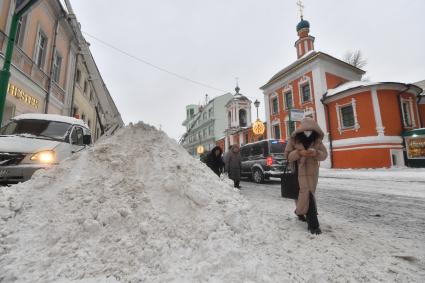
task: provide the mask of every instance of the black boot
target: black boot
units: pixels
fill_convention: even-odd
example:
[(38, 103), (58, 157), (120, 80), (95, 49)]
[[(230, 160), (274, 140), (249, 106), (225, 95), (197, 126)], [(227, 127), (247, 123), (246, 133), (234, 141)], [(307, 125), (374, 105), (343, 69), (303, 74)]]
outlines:
[(297, 216), (299, 221), (306, 222), (307, 220), (305, 215), (298, 215), (295, 210), (294, 212)]
[(317, 208), (315, 199), (313, 194), (310, 191), (309, 196), (309, 208), (307, 213), (307, 217), (308, 229), (312, 234), (317, 234), (317, 235), (322, 233), (320, 227), (320, 226), (317, 215)]

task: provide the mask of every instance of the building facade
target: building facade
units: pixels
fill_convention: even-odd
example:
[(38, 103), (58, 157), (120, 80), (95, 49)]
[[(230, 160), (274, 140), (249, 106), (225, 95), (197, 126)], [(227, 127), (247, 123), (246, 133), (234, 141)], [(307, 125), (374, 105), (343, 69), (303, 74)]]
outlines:
[[(99, 137), (102, 133), (103, 124), (124, 125), (121, 117), (103, 83), (97, 88), (86, 78), (93, 77), (101, 78), (100, 73), (94, 69), (81, 68), (81, 86), (77, 84), (77, 66), (81, 65), (83, 61), (88, 62), (93, 59), (83, 57), (92, 57), (87, 44), (83, 37), (78, 23), (68, 0), (65, 5), (59, 0), (42, 0), (25, 15), (19, 22), (11, 69), (11, 76), (6, 99), (6, 104), (2, 123), (17, 115), (25, 113), (45, 113), (65, 115), (69, 116), (78, 115), (89, 123), (94, 138)], [(14, 0), (0, 0), (0, 64), (3, 65), (9, 30), (14, 9)], [(83, 112), (73, 113), (74, 105)], [(106, 119), (107, 111), (114, 114)], [(86, 92), (80, 90), (86, 83)], [(94, 114), (98, 108), (98, 115)]]
[(316, 120), (325, 133), (324, 142), (331, 156), (326, 161), (321, 163), (322, 167), (347, 168), (375, 168), (405, 165), (405, 147), (403, 141), (402, 132), (420, 127), (420, 116), (417, 101), (422, 89), (412, 84), (396, 83), (374, 83), (361, 81), (364, 71), (323, 52), (315, 52), (314, 47), (315, 38), (309, 35), (310, 23), (302, 18), (297, 27), (298, 39), (295, 44), (298, 59), (275, 75), (261, 88), (264, 94), (268, 137), (278, 139), (288, 139), (299, 123), (291, 120), (290, 112), (294, 109), (304, 112), (304, 117), (310, 117)]
[(230, 146), (236, 144), (240, 146), (251, 142), (257, 138), (253, 135), (252, 128), (252, 122), (251, 107), (252, 103), (250, 99), (240, 93), (240, 89), (238, 85), (235, 89), (235, 93), (230, 101), (226, 105), (226, 114), (227, 126), (225, 132), (224, 147), (224, 151), (228, 150)]
[(209, 101), (204, 105), (188, 105), (186, 108), (186, 118), (182, 125), (186, 127), (186, 132), (182, 138), (181, 143), (186, 150), (193, 156), (197, 155), (197, 149), (201, 144), (206, 152), (215, 147), (217, 141), (223, 138), (226, 125), (226, 118), (225, 106), (228, 101), (232, 99), (232, 95), (228, 93), (217, 97)]

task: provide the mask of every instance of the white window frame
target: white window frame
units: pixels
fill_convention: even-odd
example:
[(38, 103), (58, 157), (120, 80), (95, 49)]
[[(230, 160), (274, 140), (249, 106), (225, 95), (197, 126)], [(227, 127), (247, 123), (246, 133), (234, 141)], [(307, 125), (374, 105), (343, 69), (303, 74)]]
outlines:
[[(35, 65), (39, 67), (42, 71), (44, 69), (46, 58), (48, 46), (48, 38), (45, 32), (40, 28), (39, 27), (37, 34), (37, 38), (35, 46), (35, 52), (34, 61)], [(41, 38), (42, 36), (45, 40), (45, 45), (42, 50), (43, 50), (42, 54), (40, 55), (40, 48)], [(40, 60), (40, 66), (38, 63)]]
[[(272, 122), (272, 129), (271, 127), (273, 139), (281, 139), (282, 133), (281, 124), (279, 120), (276, 120)], [(275, 131), (274, 130), (275, 126), (278, 126), (279, 128), (280, 137), (277, 138), (275, 135)]]
[[(336, 106), (336, 110), (338, 119), (338, 130), (340, 134), (345, 131), (355, 130), (357, 133), (360, 128), (360, 125), (358, 121), (357, 112), (356, 106), (357, 106), (355, 98), (352, 98), (351, 102), (347, 103), (341, 105), (337, 103)], [(354, 126), (350, 127), (345, 127), (343, 126), (342, 115), (341, 109), (348, 106), (352, 106), (353, 110), (354, 120)]]
[[(271, 95), (270, 96), (270, 109), (271, 107), (270, 111), (271, 115), (275, 115), (279, 114), (280, 110), (279, 103), (279, 97), (277, 93), (276, 92)], [(276, 99), (277, 101), (277, 111), (275, 114), (273, 107), (273, 100)]]
[[(16, 45), (22, 48), (24, 46), (24, 42), (26, 37), (27, 26), (28, 20), (28, 15), (25, 15), (19, 19), (18, 27), (16, 37), (15, 39)], [(0, 0), (0, 8), (1, 6), (2, 2)]]
[(290, 92), (291, 93), (292, 103), (292, 107), (296, 106), (295, 105), (294, 100), (294, 96), (293, 87), (290, 85), (286, 85), (288, 86), (285, 86), (282, 93), (283, 99), (283, 106), (285, 110), (288, 110), (286, 99), (286, 94)]
[[(404, 127), (409, 128), (414, 128), (416, 127), (416, 123), (414, 115), (414, 110), (412, 101), (411, 97), (407, 98), (409, 99), (401, 98), (401, 102), (402, 118)], [(407, 113), (410, 120), (410, 125), (407, 124), (405, 119), (405, 115), (404, 111), (403, 104), (407, 104), (407, 108), (409, 113)]]
[[(298, 82), (299, 98), (300, 105), (313, 102), (313, 97), (312, 92), (311, 81), (310, 77), (306, 76), (303, 76), (301, 80)], [(309, 85), (310, 91), (310, 96), (309, 100), (305, 101), (304, 102), (302, 87), (303, 87), (308, 84)]]
[[(61, 70), (62, 66), (63, 58), (60, 53), (56, 51), (54, 57), (53, 68), (52, 73), (52, 77), (53, 81), (59, 84), (60, 80)], [(60, 63), (58, 66), (58, 58), (60, 58)]]

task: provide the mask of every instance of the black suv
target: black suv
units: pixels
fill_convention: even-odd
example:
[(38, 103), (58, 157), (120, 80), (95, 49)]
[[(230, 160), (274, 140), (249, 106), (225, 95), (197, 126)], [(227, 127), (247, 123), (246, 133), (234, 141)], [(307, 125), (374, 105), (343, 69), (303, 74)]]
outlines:
[(286, 141), (276, 140), (265, 140), (245, 145), (241, 147), (242, 169), (242, 176), (250, 178), (257, 183), (262, 183), (265, 179), (269, 179), (271, 177), (276, 177), (281, 178), (282, 176), (287, 162), (284, 156), (284, 152), (286, 145)]

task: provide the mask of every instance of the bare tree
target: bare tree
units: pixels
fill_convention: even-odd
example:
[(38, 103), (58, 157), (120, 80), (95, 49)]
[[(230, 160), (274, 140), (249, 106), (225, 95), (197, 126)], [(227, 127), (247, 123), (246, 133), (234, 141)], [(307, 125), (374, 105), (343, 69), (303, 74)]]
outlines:
[(364, 58), (363, 53), (359, 50), (355, 51), (348, 51), (345, 55), (343, 60), (347, 63), (353, 65), (353, 66), (361, 69), (367, 65), (367, 59)]

